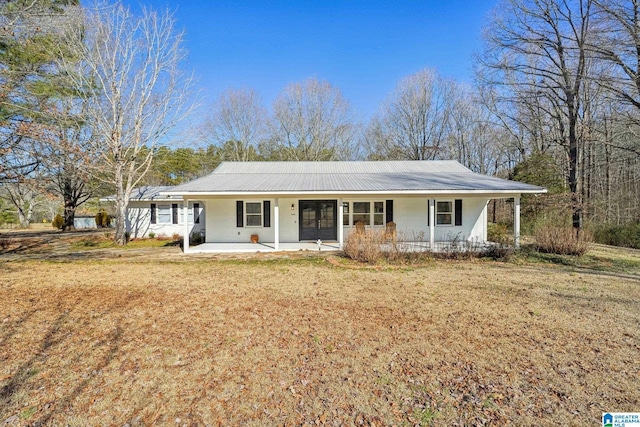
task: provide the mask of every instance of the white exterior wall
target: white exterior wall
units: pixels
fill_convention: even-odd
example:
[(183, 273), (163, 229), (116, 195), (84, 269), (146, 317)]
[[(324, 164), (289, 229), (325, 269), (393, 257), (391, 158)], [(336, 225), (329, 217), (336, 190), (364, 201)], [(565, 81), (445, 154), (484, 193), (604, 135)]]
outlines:
[[(258, 234), (260, 241), (267, 242), (274, 242), (273, 221), (274, 221), (273, 212), (274, 198), (253, 198), (240, 199), (232, 198), (221, 198), (204, 200), (206, 216), (206, 242), (212, 242), (231, 243), (238, 242), (242, 243), (249, 242), (252, 234)], [(264, 200), (271, 200), (271, 216), (272, 226), (266, 228), (262, 226), (252, 227), (245, 225), (239, 229), (236, 225), (236, 200), (241, 200), (245, 202), (258, 202), (263, 203)]]
[[(486, 241), (486, 217), (486, 210), (488, 199), (484, 198), (462, 198), (462, 226), (454, 226), (436, 225), (435, 230), (435, 241), (449, 241), (454, 237), (465, 240), (472, 241), (478, 241), (476, 240)], [(456, 198), (436, 198), (435, 201), (454, 201)]]
[[(182, 211), (183, 203), (174, 201), (130, 201), (127, 213), (127, 225), (126, 229), (130, 234), (130, 238), (141, 238), (148, 237), (152, 231), (158, 237), (170, 237), (176, 234), (182, 236), (184, 230), (183, 213)], [(167, 205), (178, 204), (178, 224), (151, 224), (151, 203), (158, 205)], [(195, 201), (190, 201), (189, 206), (190, 212), (193, 213), (193, 203), (200, 203), (200, 222), (194, 225), (192, 217), (189, 223), (194, 226), (190, 227), (190, 232), (199, 232), (204, 228), (206, 213), (203, 202)]]
[[(275, 241), (274, 230), (274, 214), (275, 198), (212, 198), (204, 200), (206, 216), (205, 226), (206, 230), (206, 242), (233, 243), (250, 242), (251, 234), (258, 234), (261, 242), (271, 242)], [(280, 217), (280, 243), (293, 243), (299, 241), (299, 200), (341, 200), (345, 202), (364, 201), (379, 201), (394, 200), (394, 222), (396, 223), (399, 239), (409, 240), (416, 239), (422, 234), (422, 240), (428, 240), (429, 233), (428, 220), (428, 197), (370, 196), (354, 198), (335, 195), (324, 195), (317, 197), (310, 196), (278, 198)], [(485, 197), (457, 197), (462, 199), (462, 226), (435, 226), (435, 241), (449, 240), (455, 236), (459, 239), (486, 241), (487, 231), (486, 227), (487, 213), (486, 209), (489, 199)], [(244, 227), (236, 227), (236, 203), (239, 199), (245, 202), (262, 202), (268, 199), (271, 203), (271, 227), (246, 227), (246, 211), (243, 219)], [(453, 201), (456, 197), (436, 197), (436, 201)], [(344, 230), (345, 239), (353, 227), (345, 225)], [(368, 226), (369, 229), (384, 229), (384, 226)], [(338, 225), (342, 225), (342, 218), (337, 218)]]

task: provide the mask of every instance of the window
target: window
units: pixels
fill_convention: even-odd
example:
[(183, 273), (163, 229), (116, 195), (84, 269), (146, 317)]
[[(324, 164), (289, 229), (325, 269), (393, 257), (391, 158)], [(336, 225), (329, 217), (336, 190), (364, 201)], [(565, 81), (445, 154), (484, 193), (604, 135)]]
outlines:
[(172, 224), (172, 210), (170, 204), (157, 204), (157, 224)]
[(178, 203), (170, 204), (158, 204), (152, 203), (150, 206), (150, 224), (178, 224), (182, 223), (182, 216), (181, 211)]
[(436, 225), (452, 225), (453, 203), (452, 201), (436, 201)]
[(262, 227), (262, 202), (245, 202), (246, 222), (246, 227)]
[(349, 202), (344, 202), (343, 205), (343, 226), (349, 226), (350, 222), (349, 209)]
[(370, 213), (371, 209), (371, 202), (353, 202), (353, 225), (359, 221), (360, 221), (366, 225), (370, 225), (371, 223)]
[[(201, 212), (199, 203), (193, 203), (192, 205), (192, 209), (189, 209), (188, 214), (188, 223), (191, 224), (199, 224), (200, 222), (200, 214)], [(182, 222), (182, 208), (180, 211), (180, 222)], [(194, 220), (194, 216), (195, 218), (195, 223)]]
[(374, 215), (374, 220), (373, 224), (376, 225), (384, 225), (384, 202), (374, 202), (374, 209), (373, 211)]
[(383, 226), (385, 223), (385, 216), (386, 214), (384, 201), (375, 201), (373, 202), (368, 201), (364, 202), (343, 202), (343, 226), (354, 226), (356, 222), (360, 221), (367, 226)]

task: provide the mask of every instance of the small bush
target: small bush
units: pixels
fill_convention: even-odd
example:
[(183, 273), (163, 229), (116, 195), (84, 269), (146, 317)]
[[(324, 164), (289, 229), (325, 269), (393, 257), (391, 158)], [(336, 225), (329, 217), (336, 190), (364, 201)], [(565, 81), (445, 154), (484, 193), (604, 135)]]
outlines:
[(172, 237), (172, 241), (177, 242), (181, 241), (182, 240), (182, 236), (178, 233), (173, 233)]
[(344, 243), (344, 251), (346, 255), (352, 259), (360, 262), (373, 263), (377, 262), (381, 256), (381, 245), (383, 241), (383, 232), (377, 231), (367, 230), (363, 232), (354, 229), (348, 235)]
[(487, 241), (497, 243), (501, 245), (509, 245), (513, 244), (513, 234), (507, 225), (499, 223), (488, 223), (487, 236)]
[(52, 222), (52, 226), (57, 229), (62, 229), (64, 225), (64, 221), (63, 217), (59, 214), (58, 215), (57, 213)]
[(95, 216), (95, 220), (97, 228), (105, 228), (110, 227), (111, 223), (111, 218), (108, 214), (104, 209), (100, 209)]
[(515, 253), (515, 247), (508, 245), (491, 245), (487, 247), (487, 248), (480, 252), (480, 257), (491, 258), (495, 260), (509, 261)]
[(594, 228), (594, 240), (599, 243), (616, 246), (640, 249), (640, 222), (634, 222), (621, 225), (606, 225)]
[(149, 231), (148, 236), (150, 239), (154, 239), (156, 235), (154, 232), (150, 232)]
[(200, 233), (200, 232), (195, 231), (191, 233), (190, 234), (189, 243), (192, 245), (198, 245), (204, 243), (204, 238)]
[(562, 255), (583, 256), (590, 248), (592, 240), (592, 236), (587, 230), (581, 230), (578, 234), (573, 227), (555, 227), (550, 226), (546, 227), (539, 227), (535, 232), (535, 246), (537, 250), (541, 252)]

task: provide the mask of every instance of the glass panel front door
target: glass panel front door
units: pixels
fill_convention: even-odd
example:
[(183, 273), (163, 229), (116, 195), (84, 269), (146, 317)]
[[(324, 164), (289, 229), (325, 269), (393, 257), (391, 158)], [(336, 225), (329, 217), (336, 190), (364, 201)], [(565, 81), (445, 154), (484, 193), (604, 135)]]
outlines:
[(299, 210), (300, 214), (300, 240), (337, 240), (336, 218), (337, 214), (337, 201), (300, 201), (300, 205)]

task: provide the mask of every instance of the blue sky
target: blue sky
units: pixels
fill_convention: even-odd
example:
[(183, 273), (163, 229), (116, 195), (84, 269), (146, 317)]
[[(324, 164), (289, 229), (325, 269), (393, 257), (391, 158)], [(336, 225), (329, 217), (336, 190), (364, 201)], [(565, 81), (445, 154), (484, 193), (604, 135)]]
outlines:
[(186, 31), (186, 47), (189, 52), (188, 67), (194, 71), (202, 88), (205, 106), (212, 104), (221, 92), (230, 87), (255, 89), (268, 107), (287, 84), (313, 77), (327, 81), (339, 88), (363, 122), (376, 112), (380, 104), (401, 79), (427, 67), (437, 69), (442, 76), (472, 82), (472, 54), (481, 48), (481, 32), (498, 0), (348, 1), (211, 1), (123, 0), (135, 9), (140, 4), (158, 9), (167, 7), (175, 11), (178, 25)]

